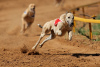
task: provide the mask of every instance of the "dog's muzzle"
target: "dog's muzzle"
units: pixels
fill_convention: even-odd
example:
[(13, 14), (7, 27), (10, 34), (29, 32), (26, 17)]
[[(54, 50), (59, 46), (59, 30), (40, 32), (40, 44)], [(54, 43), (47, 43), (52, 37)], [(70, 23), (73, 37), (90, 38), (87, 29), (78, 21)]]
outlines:
[(32, 9), (35, 10), (35, 8)]
[(74, 26), (74, 23), (72, 23), (71, 22), (70, 27)]

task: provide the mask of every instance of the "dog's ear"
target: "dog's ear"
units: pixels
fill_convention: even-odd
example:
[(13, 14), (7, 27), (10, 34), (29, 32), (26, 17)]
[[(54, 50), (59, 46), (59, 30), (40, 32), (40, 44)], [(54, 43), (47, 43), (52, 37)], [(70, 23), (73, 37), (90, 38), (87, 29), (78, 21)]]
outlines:
[(33, 5), (35, 9), (35, 4), (29, 4), (29, 7), (33, 7)]
[(66, 15), (68, 12), (69, 11), (66, 11)]
[(28, 7), (31, 7), (32, 3), (31, 5), (30, 3)]
[(61, 20), (64, 21), (65, 21), (66, 15), (67, 14), (62, 14), (60, 17)]
[(34, 5), (34, 10), (36, 7), (36, 5)]

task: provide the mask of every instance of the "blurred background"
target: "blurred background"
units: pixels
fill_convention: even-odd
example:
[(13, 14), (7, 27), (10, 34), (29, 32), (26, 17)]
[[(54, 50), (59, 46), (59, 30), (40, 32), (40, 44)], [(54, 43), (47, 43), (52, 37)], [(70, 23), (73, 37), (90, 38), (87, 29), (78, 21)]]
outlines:
[[(65, 13), (70, 10), (79, 6), (85, 5), (100, 1), (100, 0), (59, 0), (0, 0), (0, 67), (41, 67), (100, 67), (100, 24), (93, 24), (92, 22), (92, 30), (93, 38), (91, 41), (89, 38), (89, 24), (84, 22), (76, 21), (75, 33), (74, 31), (73, 36), (72, 41), (70, 41), (69, 42), (67, 32), (65, 36), (61, 37), (57, 37), (45, 43), (43, 47), (42, 48), (38, 48), (37, 50), (39, 53), (39, 55), (29, 55), (21, 53), (20, 48), (21, 48), (26, 45), (28, 49), (30, 49), (34, 46), (38, 39), (42, 29), (41, 29), (36, 25), (39, 24), (44, 25), (46, 22), (60, 17), (61, 14)], [(35, 20), (31, 27), (23, 34), (20, 33), (22, 21), (21, 20), (22, 13), (26, 10), (31, 3), (34, 3), (36, 6), (36, 11)], [(86, 16), (83, 16), (83, 14), (82, 9), (76, 10), (75, 11), (75, 16), (77, 16), (83, 18), (94, 19), (91, 17), (96, 16), (95, 19), (96, 19), (100, 20), (100, 4), (96, 4), (94, 5), (84, 7), (84, 11)], [(43, 40), (45, 38), (44, 36)], [(46, 37), (48, 36), (47, 34)]]

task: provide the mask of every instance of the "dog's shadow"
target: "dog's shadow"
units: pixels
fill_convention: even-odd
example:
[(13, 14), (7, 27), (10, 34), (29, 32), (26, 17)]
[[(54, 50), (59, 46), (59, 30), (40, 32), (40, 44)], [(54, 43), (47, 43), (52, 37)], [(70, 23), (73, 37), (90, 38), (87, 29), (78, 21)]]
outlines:
[(56, 54), (44, 53), (35, 52), (34, 56), (35, 55), (68, 55), (78, 58), (82, 57), (95, 56), (100, 56), (100, 53), (94, 53), (90, 54), (92, 53), (86, 53), (88, 54), (84, 53), (61, 53), (63, 54), (60, 53)]
[(91, 56), (100, 56), (100, 54), (99, 53), (91, 54), (87, 54), (79, 53), (75, 53), (71, 55), (78, 58), (80, 58), (82, 56), (86, 57)]
[[(94, 56), (100, 56), (100, 53), (89, 54), (88, 52), (88, 54), (80, 53), (65, 53), (61, 54), (52, 54), (55, 55), (69, 55), (73, 56), (77, 58), (79, 58), (83, 56), (83, 57)], [(49, 53), (48, 53), (48, 55), (53, 55)]]

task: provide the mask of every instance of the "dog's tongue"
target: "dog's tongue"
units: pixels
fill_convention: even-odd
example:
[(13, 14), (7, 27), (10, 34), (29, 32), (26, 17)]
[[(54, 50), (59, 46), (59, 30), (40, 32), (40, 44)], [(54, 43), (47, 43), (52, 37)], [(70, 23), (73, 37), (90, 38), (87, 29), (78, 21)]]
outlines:
[(62, 22), (61, 21), (60, 19), (56, 19), (54, 25), (57, 26), (58, 22)]

